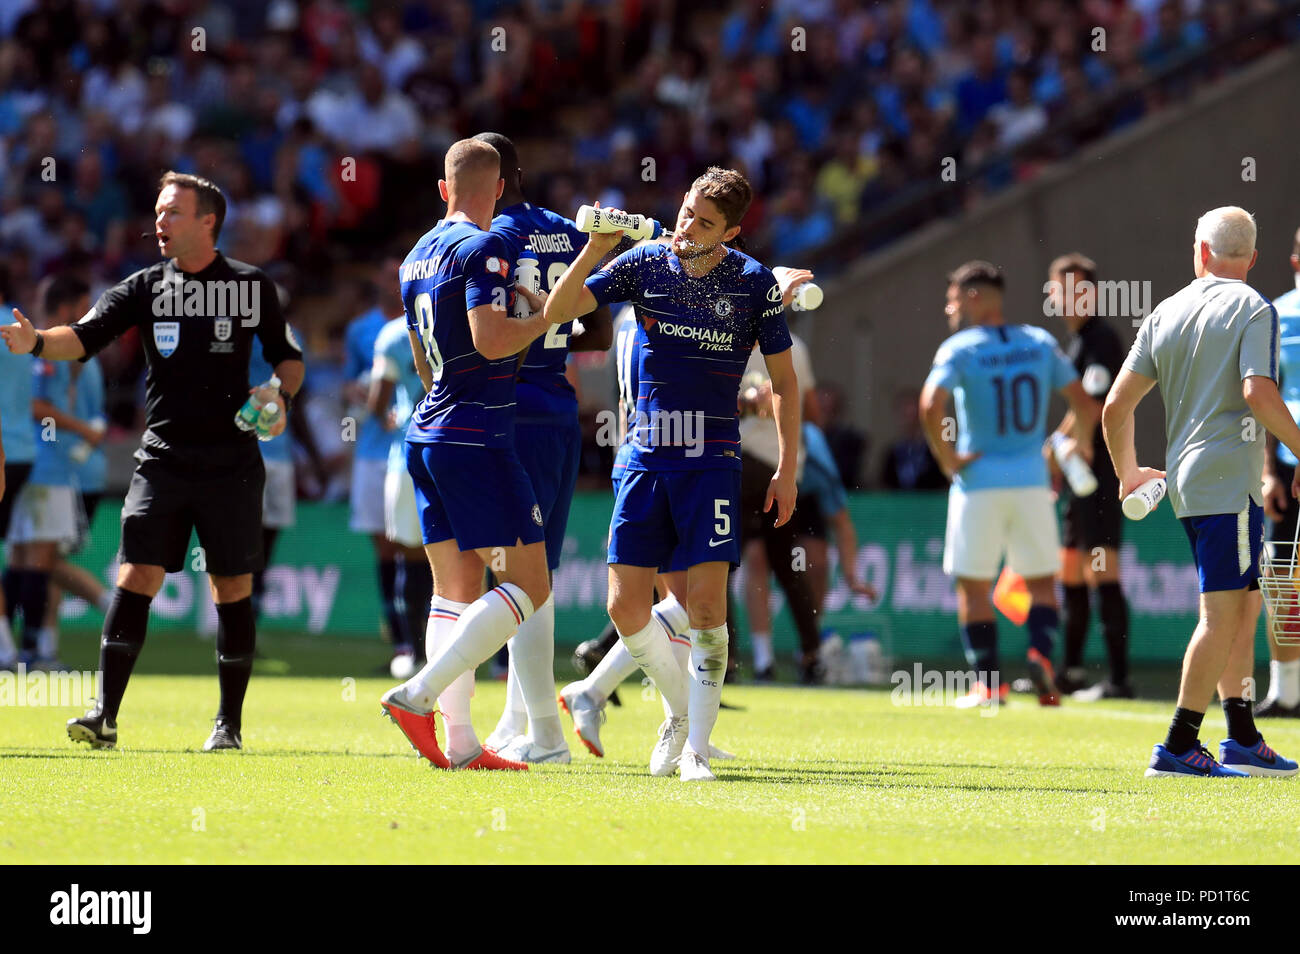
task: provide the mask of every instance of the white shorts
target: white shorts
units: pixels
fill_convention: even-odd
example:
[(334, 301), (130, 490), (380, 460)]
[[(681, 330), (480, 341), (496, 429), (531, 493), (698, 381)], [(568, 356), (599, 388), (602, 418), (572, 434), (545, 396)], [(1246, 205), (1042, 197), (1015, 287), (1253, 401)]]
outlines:
[(990, 581), (997, 576), (1004, 557), (1012, 570), (1023, 577), (1031, 578), (1055, 575), (1060, 569), (1059, 535), (1053, 495), (1047, 487), (994, 488), (966, 491), (954, 486), (950, 488), (943, 567), (946, 575)]
[(386, 459), (355, 459), (353, 463), (350, 496), (351, 515), (348, 528), (357, 533), (380, 534), (385, 533), (384, 488), (387, 463)]
[(264, 461), (266, 476), (264, 487), (262, 523), (264, 527), (280, 529), (294, 526), (296, 519), (296, 486), (294, 466), (291, 461)]
[(422, 535), (413, 482), (410, 472), (404, 468), (387, 470), (384, 492), (386, 535), (389, 540), (403, 547), (422, 547)]
[(69, 485), (42, 485), (28, 482), (23, 487), (14, 505), (7, 540), (11, 544), (42, 542), (56, 542), (63, 548), (71, 548), (77, 543), (82, 520), (80, 495)]

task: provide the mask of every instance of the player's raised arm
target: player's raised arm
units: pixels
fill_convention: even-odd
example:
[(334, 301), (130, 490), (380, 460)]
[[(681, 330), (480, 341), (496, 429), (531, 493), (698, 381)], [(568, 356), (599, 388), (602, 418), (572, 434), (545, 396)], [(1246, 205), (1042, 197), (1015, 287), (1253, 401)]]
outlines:
[(797, 495), (796, 475), (801, 425), (801, 397), (799, 383), (794, 367), (791, 348), (778, 353), (764, 355), (771, 383), (773, 415), (776, 423), (778, 440), (778, 464), (768, 490), (763, 512), (769, 511), (774, 500), (778, 508), (778, 517), (774, 525), (779, 527), (785, 524), (793, 514)]
[(64, 326), (38, 332), (18, 308), (13, 308), (14, 323), (0, 327), (0, 335), (11, 353), (20, 354), (30, 354), (50, 360), (75, 360), (85, 356), (86, 351), (77, 333), (73, 331), (72, 326)]
[(587, 279), (609, 252), (615, 248), (623, 236), (623, 231), (610, 233), (592, 233), (579, 255), (561, 276), (553, 287), (546, 301), (544, 312), (547, 322), (561, 325), (567, 321), (592, 313), (599, 304), (593, 293), (584, 285)]

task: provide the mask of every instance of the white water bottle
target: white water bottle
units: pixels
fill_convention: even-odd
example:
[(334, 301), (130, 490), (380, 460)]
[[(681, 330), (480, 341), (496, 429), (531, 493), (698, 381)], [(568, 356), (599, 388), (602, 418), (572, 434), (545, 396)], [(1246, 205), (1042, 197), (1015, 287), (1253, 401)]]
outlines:
[(599, 208), (591, 205), (582, 205), (575, 216), (575, 223), (579, 231), (590, 233), (610, 233), (622, 230), (629, 239), (640, 240), (657, 238), (663, 231), (662, 225), (654, 219), (638, 214), (629, 213), (614, 209)]
[(1066, 436), (1057, 431), (1050, 437), (1050, 445), (1054, 455), (1072, 490), (1076, 497), (1087, 497), (1097, 490), (1098, 484), (1095, 476), (1086, 461), (1076, 453), (1065, 452)]
[[(540, 263), (538, 259), (529, 257), (523, 257), (517, 260), (516, 269), (516, 284), (524, 287), (536, 295), (541, 295), (541, 282)], [(515, 305), (513, 315), (517, 318), (527, 318), (531, 313), (530, 305), (526, 297), (516, 291)]]
[(259, 396), (261, 391), (267, 387), (279, 391), (281, 382), (277, 375), (272, 375), (268, 382), (258, 386), (251, 394), (236, 416), (235, 423), (238, 428), (243, 431), (252, 431), (257, 429), (260, 414), (264, 403)]
[(811, 311), (817, 309), (824, 300), (824, 294), (820, 286), (812, 282), (804, 282), (796, 290), (791, 303), (791, 310), (797, 312)]
[[(79, 465), (85, 464), (95, 450), (95, 446), (83, 439), (76, 444), (69, 452), (69, 456), (73, 462)], [(102, 436), (106, 429), (106, 420), (100, 416), (88, 422), (91, 429), (95, 431)]]
[(1141, 520), (1157, 507), (1159, 501), (1165, 496), (1167, 485), (1165, 478), (1152, 478), (1138, 487), (1122, 500), (1122, 510), (1126, 517), (1132, 520)]

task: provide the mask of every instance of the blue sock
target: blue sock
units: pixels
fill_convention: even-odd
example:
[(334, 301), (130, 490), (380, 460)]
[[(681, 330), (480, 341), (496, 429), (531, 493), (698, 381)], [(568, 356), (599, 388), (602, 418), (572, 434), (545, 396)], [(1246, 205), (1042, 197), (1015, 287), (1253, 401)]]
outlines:
[(990, 681), (998, 670), (997, 643), (997, 624), (993, 621), (967, 623), (960, 627), (962, 640), (968, 664), (979, 674), (982, 681)]
[(1034, 605), (1030, 608), (1027, 620), (1030, 647), (1038, 651), (1047, 659), (1051, 659), (1059, 625), (1059, 617), (1057, 609), (1052, 606)]

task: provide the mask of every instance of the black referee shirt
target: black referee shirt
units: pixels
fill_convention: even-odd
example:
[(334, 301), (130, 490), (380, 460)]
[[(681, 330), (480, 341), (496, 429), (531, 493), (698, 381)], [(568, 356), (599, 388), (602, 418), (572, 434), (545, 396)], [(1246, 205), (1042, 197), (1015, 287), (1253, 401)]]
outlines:
[[(1120, 370), (1127, 353), (1116, 331), (1102, 320), (1094, 316), (1087, 321), (1070, 341), (1067, 353), (1080, 376), (1084, 391), (1094, 399), (1103, 403)], [(1095, 473), (1110, 473), (1112, 469), (1102, 430), (1099, 424), (1094, 431), (1094, 455), (1092, 467)]]
[(141, 447), (149, 454), (182, 462), (203, 460), (226, 449), (256, 446), (256, 435), (239, 430), (233, 420), (248, 396), (250, 358), (254, 334), (261, 339), (264, 355), (272, 367), (287, 359), (302, 360), (302, 352), (283, 317), (275, 284), (257, 267), (225, 258), (221, 253), (200, 273), (183, 273), (169, 259), (137, 272), (105, 291), (85, 317), (72, 326), (89, 358), (132, 327), (137, 328), (146, 357), (146, 429)]

